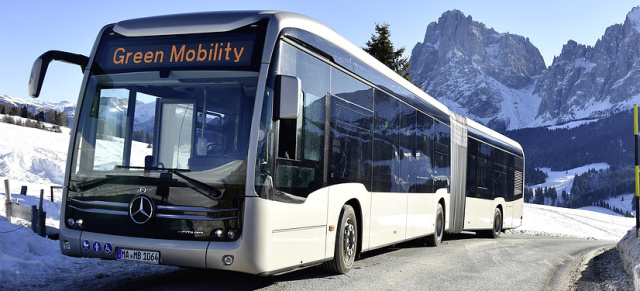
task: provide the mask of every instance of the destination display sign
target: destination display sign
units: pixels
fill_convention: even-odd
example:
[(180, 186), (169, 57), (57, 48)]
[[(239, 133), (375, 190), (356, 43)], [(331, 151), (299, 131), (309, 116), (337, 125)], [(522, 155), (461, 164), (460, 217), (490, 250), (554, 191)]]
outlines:
[(115, 40), (108, 42), (100, 55), (99, 65), (104, 71), (119, 70), (131, 70), (178, 67), (196, 67), (247, 66), (251, 65), (255, 40), (249, 36), (242, 37), (210, 38), (185, 38), (175, 37), (160, 39), (141, 38), (137, 39)]

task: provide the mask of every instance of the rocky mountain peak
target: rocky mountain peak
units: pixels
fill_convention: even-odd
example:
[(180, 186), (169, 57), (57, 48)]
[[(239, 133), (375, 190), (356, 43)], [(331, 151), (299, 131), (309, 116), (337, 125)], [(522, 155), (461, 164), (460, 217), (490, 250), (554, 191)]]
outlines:
[(547, 69), (537, 48), (525, 37), (508, 33), (499, 33), (458, 10), (446, 11), (437, 21), (428, 25), (423, 42), (417, 43), (413, 49), (410, 59), (413, 81), (422, 85), (425, 91), (458, 113), (468, 116), (499, 131), (519, 128), (561, 124), (577, 120), (602, 118), (626, 109), (632, 104), (640, 102), (640, 7), (635, 7), (627, 14), (623, 24), (615, 24), (607, 28), (604, 34), (593, 46), (584, 45), (570, 39)]
[(505, 105), (505, 91), (518, 90), (532, 86), (534, 82), (534, 76), (539, 75), (545, 68), (544, 60), (538, 50), (527, 38), (509, 33), (499, 33), (479, 22), (473, 20), (471, 16), (466, 16), (458, 10), (444, 12), (439, 20), (428, 25), (423, 42), (416, 44), (412, 51), (410, 62), (413, 81), (423, 86), (425, 91), (457, 111), (500, 130), (520, 126), (521, 118), (513, 118), (512, 114), (518, 104)]
[(587, 46), (579, 44), (572, 40), (568, 41), (563, 47), (561, 54), (557, 57), (547, 71), (542, 74), (533, 93), (541, 98), (537, 119), (543, 124), (560, 124), (579, 119), (597, 119), (627, 109), (634, 99), (640, 99), (640, 7), (637, 7), (627, 14), (624, 24), (616, 24), (607, 28), (602, 38), (598, 40), (594, 46)]

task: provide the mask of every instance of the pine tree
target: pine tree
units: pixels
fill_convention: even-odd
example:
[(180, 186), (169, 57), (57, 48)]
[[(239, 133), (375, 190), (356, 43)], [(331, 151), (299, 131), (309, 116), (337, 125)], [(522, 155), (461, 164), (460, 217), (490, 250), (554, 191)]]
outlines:
[(60, 126), (67, 126), (67, 123), (68, 119), (66, 115), (62, 112), (57, 112), (56, 110), (55, 114), (56, 124)]
[(411, 67), (408, 59), (401, 57), (405, 50), (404, 46), (396, 51), (390, 39), (389, 24), (385, 23), (381, 25), (376, 22), (375, 29), (376, 33), (372, 35), (370, 40), (366, 44), (365, 51), (374, 57), (407, 80), (413, 83), (411, 80), (411, 73), (406, 71)]
[(56, 124), (56, 111), (53, 109), (49, 109), (46, 114), (46, 118), (45, 121), (52, 124)]
[(29, 116), (29, 112), (26, 105), (24, 106), (23, 106), (20, 113), (20, 117), (24, 118), (28, 118)]
[(21, 110), (20, 108), (16, 106), (12, 106), (9, 111), (9, 115), (16, 116), (20, 115), (20, 110)]
[(45, 115), (43, 111), (39, 111), (38, 114), (35, 115), (35, 119), (40, 122), (43, 122), (44, 121), (44, 117)]

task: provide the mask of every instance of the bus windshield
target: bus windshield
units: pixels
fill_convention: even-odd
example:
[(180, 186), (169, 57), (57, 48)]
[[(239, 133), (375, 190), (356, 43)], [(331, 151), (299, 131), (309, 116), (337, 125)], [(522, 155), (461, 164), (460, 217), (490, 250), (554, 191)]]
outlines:
[(239, 174), (243, 171), (234, 171), (246, 160), (250, 127), (258, 75), (257, 66), (252, 65), (253, 40), (250, 36), (223, 36), (216, 39), (199, 36), (176, 39), (165, 37), (134, 39), (113, 36), (113, 32), (104, 38), (92, 67), (87, 87), (79, 109), (77, 134), (72, 156), (71, 180), (77, 182), (83, 182), (102, 177), (116, 175), (139, 175), (143, 172), (179, 171), (183, 174), (204, 183), (226, 183), (232, 173)]

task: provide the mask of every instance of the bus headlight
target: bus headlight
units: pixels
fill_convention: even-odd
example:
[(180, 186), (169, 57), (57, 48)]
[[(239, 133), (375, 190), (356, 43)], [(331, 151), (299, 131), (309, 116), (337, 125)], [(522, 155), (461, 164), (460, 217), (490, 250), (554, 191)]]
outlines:
[(223, 231), (220, 229), (216, 229), (213, 234), (215, 239), (222, 239), (223, 237)]
[(227, 237), (232, 240), (236, 238), (236, 231), (234, 230), (229, 230), (227, 233)]
[(67, 221), (67, 226), (71, 228), (77, 228), (75, 229), (82, 228), (83, 224), (83, 220), (81, 219), (68, 218)]

